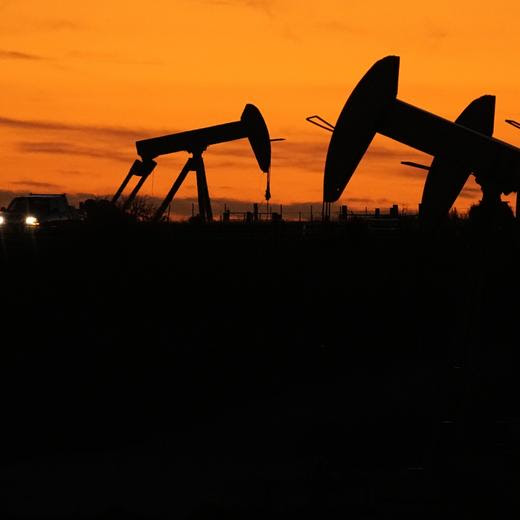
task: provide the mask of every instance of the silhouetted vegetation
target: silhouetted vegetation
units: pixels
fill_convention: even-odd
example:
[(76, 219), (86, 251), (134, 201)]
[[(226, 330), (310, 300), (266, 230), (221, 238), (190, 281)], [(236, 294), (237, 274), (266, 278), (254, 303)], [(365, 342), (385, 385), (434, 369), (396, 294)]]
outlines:
[(474, 225), (480, 228), (499, 229), (512, 227), (515, 223), (514, 214), (508, 203), (504, 201), (492, 204), (481, 201), (478, 204), (472, 205), (468, 213), (468, 220)]
[(88, 199), (80, 204), (80, 209), (84, 214), (87, 221), (90, 224), (102, 226), (106, 225), (121, 224), (127, 217), (119, 206), (113, 204), (110, 200), (102, 198), (96, 199)]
[[(155, 200), (147, 196), (136, 196), (131, 202), (129, 206), (126, 210), (126, 213), (140, 222), (147, 222), (151, 221), (157, 210), (159, 205)], [(118, 207), (122, 208), (126, 199), (123, 198), (118, 205)]]

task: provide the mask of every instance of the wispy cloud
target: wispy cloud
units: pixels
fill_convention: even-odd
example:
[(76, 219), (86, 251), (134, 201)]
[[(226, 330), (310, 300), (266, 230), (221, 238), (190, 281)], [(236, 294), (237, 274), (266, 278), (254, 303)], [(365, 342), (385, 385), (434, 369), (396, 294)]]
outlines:
[[(114, 161), (129, 164), (135, 156), (133, 145), (135, 140), (154, 135), (159, 135), (174, 132), (161, 130), (136, 130), (131, 128), (80, 125), (55, 121), (45, 121), (0, 117), (0, 127), (31, 131), (42, 131), (42, 136), (31, 134), (29, 139), (19, 141), (16, 145), (19, 151), (25, 154), (45, 154), (63, 156), (79, 156)], [(329, 141), (325, 139), (312, 140), (308, 138), (304, 141), (292, 140), (272, 144), (272, 161), (273, 171), (282, 168), (300, 171), (318, 176), (323, 175)], [(399, 166), (400, 160), (407, 159), (428, 163), (429, 158), (419, 152), (411, 150), (405, 151), (379, 145), (371, 145), (363, 161), (377, 162), (379, 167), (388, 165), (389, 175), (406, 177), (407, 182), (424, 182), (424, 174)], [(255, 165), (254, 155), (247, 141), (242, 140), (223, 145), (210, 147), (206, 153), (206, 163), (219, 168), (235, 168), (241, 165)]]
[(416, 159), (420, 158), (424, 162), (431, 162), (431, 157), (421, 152), (411, 149), (404, 152), (402, 149), (394, 148), (389, 148), (385, 146), (377, 145), (373, 145), (368, 148), (367, 155), (375, 159), (392, 159), (400, 162), (401, 160), (412, 159), (410, 158)]
[[(120, 137), (130, 140), (145, 138), (149, 135), (162, 135), (157, 131), (143, 130), (118, 127), (111, 127), (92, 125), (82, 125), (65, 123), (53, 121), (47, 121), (24, 119), (10, 118), (0, 116), (0, 127), (24, 129), (29, 130), (46, 130), (62, 132), (74, 132), (85, 133), (91, 135)], [(168, 133), (163, 130), (162, 133)]]
[(262, 11), (269, 16), (273, 17), (276, 8), (277, 0), (198, 0), (202, 3), (211, 5), (230, 6), (250, 8)]
[[(272, 144), (272, 159), (273, 167), (289, 167), (321, 174), (323, 173), (329, 142), (324, 140), (316, 141), (287, 141)], [(402, 150), (389, 148), (378, 145), (371, 145), (362, 161), (369, 160), (381, 162), (388, 162), (388, 166), (399, 166), (400, 160), (411, 159), (428, 163), (432, 159), (422, 153), (411, 150), (403, 154)], [(211, 156), (219, 159), (218, 165), (228, 165), (239, 160), (249, 160), (254, 157), (251, 148), (245, 143), (240, 143), (229, 143), (225, 146), (219, 147), (212, 147), (207, 151)], [(402, 175), (413, 176), (414, 172), (403, 167)], [(423, 180), (424, 176), (419, 173), (419, 178)], [(402, 173), (396, 168), (398, 174)]]
[(386, 198), (380, 198), (356, 197), (348, 197), (343, 200), (347, 205), (351, 204), (359, 206), (368, 206), (372, 207), (375, 205), (391, 205), (395, 204), (395, 200), (393, 200)]
[(79, 146), (74, 144), (63, 142), (20, 142), (17, 147), (22, 153), (45, 154), (81, 156), (95, 158), (101, 158), (109, 160), (127, 163), (132, 160), (132, 156), (121, 153), (113, 150), (109, 150), (98, 147)]
[(61, 189), (62, 186), (52, 183), (42, 182), (29, 180), (25, 179), (27, 180), (23, 180), (11, 181), (9, 184), (16, 186), (21, 186), (29, 188), (46, 189)]
[(21, 140), (16, 143), (17, 150), (25, 154), (41, 154), (89, 157), (127, 163), (136, 156), (133, 147), (135, 140), (150, 136), (150, 131), (141, 131), (120, 127), (113, 127), (80, 125), (53, 121), (45, 121), (0, 117), (0, 128), (15, 129), (27, 131), (30, 136), (29, 140)]
[(18, 51), (4, 50), (0, 50), (0, 60), (10, 60), (33, 61), (42, 61), (48, 59), (42, 56), (28, 53)]
[[(50, 184), (45, 186), (45, 183), (34, 183), (25, 185), (27, 189), (4, 190), (0, 189), (0, 207), (7, 207), (13, 198), (27, 195), (33, 188), (36, 190), (52, 190), (59, 193), (63, 193), (65, 191), (59, 186)], [(67, 198), (72, 205), (78, 206), (80, 201), (97, 197), (93, 194), (82, 193), (80, 194), (73, 193), (71, 194), (67, 194)]]
[[(76, 177), (80, 176), (87, 175), (87, 172), (78, 170), (70, 169), (59, 169), (55, 171), (64, 176), (71, 176)], [(98, 176), (100, 175), (98, 173), (89, 171), (88, 174), (89, 177)]]
[[(34, 8), (30, 13), (22, 14), (17, 8), (20, 1), (15, 2), (11, 0), (0, 1), (0, 12), (6, 11), (10, 18), (6, 16), (0, 18), (0, 29), (3, 34), (12, 34), (60, 32), (65, 32), (90, 30), (91, 28), (76, 20), (56, 17), (52, 17), (39, 16)], [(10, 8), (12, 4), (13, 9)]]
[[(292, 219), (298, 219), (299, 215), (304, 219), (309, 219), (312, 210), (314, 218), (319, 218), (322, 207), (322, 200), (307, 200), (307, 201), (287, 203), (282, 204), (281, 210), (285, 218)], [(379, 207), (383, 210), (390, 207), (397, 202), (386, 198), (350, 197), (339, 203), (332, 205), (332, 214), (338, 214), (341, 205), (346, 204), (353, 210), (360, 211), (366, 207), (370, 208)], [(214, 214), (218, 216), (226, 208), (233, 212), (242, 213), (253, 211), (253, 205), (254, 201), (242, 200), (230, 198), (215, 197), (211, 200)], [(196, 197), (178, 197), (172, 203), (171, 210), (174, 214), (185, 217), (190, 216), (193, 203), (197, 207), (198, 202)], [(272, 211), (280, 212), (280, 204), (273, 202), (270, 205)], [(258, 204), (261, 212), (266, 210), (265, 200)], [(150, 201), (156, 204), (161, 203), (160, 199), (154, 198), (149, 198)]]
[[(272, 162), (273, 168), (288, 167), (313, 172), (322, 172), (328, 144), (327, 143), (308, 141), (296, 142), (287, 141), (279, 143), (273, 143), (272, 148)], [(254, 155), (248, 142), (236, 142), (226, 143), (226, 146), (218, 146), (210, 147), (206, 154), (207, 159), (212, 161), (219, 166), (236, 166), (237, 162), (243, 163), (251, 161), (255, 161)]]
[[(105, 156), (111, 148), (115, 150), (123, 150), (133, 146), (135, 141), (159, 135), (174, 133), (176, 130), (171, 128), (167, 130), (158, 128), (154, 130), (149, 129), (129, 128), (114, 126), (88, 125), (65, 123), (58, 121), (45, 121), (29, 119), (20, 119), (0, 116), (0, 128), (9, 128), (34, 132), (45, 132), (45, 137), (48, 138), (50, 133), (54, 133), (57, 138), (53, 140), (63, 143), (64, 141), (73, 142), (80, 142), (84, 139), (88, 139), (89, 143), (98, 142), (100, 146), (104, 151)], [(34, 133), (30, 138), (34, 140)]]
[[(375, 198), (367, 197), (346, 197), (339, 202), (332, 205), (332, 214), (336, 216), (341, 205), (346, 204), (350, 210), (363, 212), (365, 208), (373, 209), (378, 206), (383, 212), (396, 203), (405, 209), (407, 205), (399, 201), (382, 197)], [(227, 208), (233, 212), (244, 213), (253, 210), (253, 202), (259, 202), (260, 211), (266, 211), (265, 201), (242, 200), (233, 198), (217, 197), (212, 197), (212, 207), (216, 219)], [(301, 214), (303, 220), (310, 218), (311, 210), (315, 218), (319, 218), (322, 206), (322, 200), (309, 200), (298, 202), (282, 204), (282, 211), (285, 219), (298, 219)], [(49, 183), (31, 182), (25, 184), (21, 182), (10, 184), (26, 187), (28, 190), (0, 190), (0, 206), (6, 206), (14, 197), (26, 194), (31, 188), (40, 189), (46, 189), (63, 192), (63, 187)], [(198, 201), (196, 196), (174, 198), (171, 207), (172, 214), (181, 219), (191, 216), (193, 204), (197, 209)], [(71, 204), (78, 206), (80, 202), (90, 199), (104, 198), (110, 199), (113, 194), (102, 194), (86, 192), (67, 192), (67, 196)], [(469, 197), (469, 194), (479, 190), (475, 188), (464, 189), (461, 198), (474, 201), (478, 200), (478, 192)], [(162, 198), (145, 196), (148, 201), (156, 206), (160, 204)], [(280, 205), (275, 201), (271, 201), (271, 211), (280, 211)], [(241, 217), (237, 214), (236, 219)]]
[(360, 29), (351, 25), (350, 25), (338, 20), (334, 20), (330, 19), (332, 20), (318, 21), (312, 24), (312, 29), (317, 30), (320, 34), (324, 32), (330, 34), (349, 34), (356, 33), (360, 32)]
[(236, 0), (235, 3), (243, 3), (249, 6), (255, 8), (264, 9), (270, 9), (276, 4), (276, 0)]
[(467, 199), (475, 200), (482, 196), (482, 192), (480, 188), (466, 186), (468, 187), (464, 187), (459, 196), (460, 198)]
[(424, 34), (430, 39), (438, 41), (446, 39), (449, 35), (449, 31), (445, 27), (438, 24), (427, 18), (424, 23)]
[[(211, 203), (216, 218), (227, 208), (234, 212), (244, 212), (252, 211), (254, 201), (242, 200), (230, 198), (216, 197), (212, 197)], [(297, 218), (300, 211), (304, 219), (310, 214), (311, 206), (316, 217), (321, 209), (322, 202), (317, 200), (294, 203), (284, 204), (282, 209), (285, 216), (291, 218)], [(196, 196), (190, 197), (179, 197), (174, 199), (171, 206), (171, 212), (179, 218), (188, 218), (192, 213), (192, 204), (197, 208), (198, 200)], [(33, 183), (32, 185), (26, 184), (27, 190), (0, 190), (0, 206), (6, 206), (14, 197), (27, 194), (28, 190), (32, 187), (39, 189), (45, 188), (55, 190), (60, 187), (54, 185), (42, 186), (46, 183)], [(67, 192), (67, 198), (72, 205), (79, 206), (79, 203), (88, 199), (111, 198), (113, 194), (102, 194), (87, 192)], [(162, 198), (145, 196), (148, 201), (157, 206), (162, 202)], [(260, 204), (260, 211), (265, 211), (265, 202)], [(279, 210), (278, 204), (273, 204), (274, 212)]]

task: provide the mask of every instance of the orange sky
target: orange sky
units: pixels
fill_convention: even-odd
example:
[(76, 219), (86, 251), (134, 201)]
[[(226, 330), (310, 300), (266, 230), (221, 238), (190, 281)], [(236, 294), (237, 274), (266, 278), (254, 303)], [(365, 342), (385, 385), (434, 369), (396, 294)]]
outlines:
[[(520, 2), (498, 0), (484, 7), (479, 2), (438, 0), (435, 4), (409, 1), (279, 0), (109, 0), (84, 2), (53, 0), (0, 0), (0, 56), (1, 68), (0, 134), (2, 141), (1, 191), (113, 194), (135, 157), (135, 139), (236, 120), (248, 101), (260, 107), (273, 137), (286, 137), (287, 142), (273, 144), (272, 202), (285, 204), (321, 201), (325, 156), (330, 135), (308, 124), (304, 117), (317, 113), (334, 123), (353, 87), (374, 61), (390, 54), (401, 55), (400, 98), (453, 120), (471, 100), (484, 94), (497, 95), (496, 137), (520, 145), (520, 132), (503, 122), (506, 117), (520, 120), (520, 71), (518, 67)], [(421, 195), (424, 173), (399, 165), (401, 159), (429, 162), (430, 158), (383, 137), (376, 138), (340, 201), (353, 207), (402, 205), (415, 210)], [(265, 183), (245, 140), (211, 147), (205, 155), (210, 193), (214, 199), (262, 201)], [(183, 154), (160, 158), (156, 171), (143, 190), (143, 194), (164, 195), (187, 157)], [(456, 204), (462, 210), (481, 197), (473, 182)], [(195, 180), (190, 177), (177, 196), (192, 197), (195, 193)]]

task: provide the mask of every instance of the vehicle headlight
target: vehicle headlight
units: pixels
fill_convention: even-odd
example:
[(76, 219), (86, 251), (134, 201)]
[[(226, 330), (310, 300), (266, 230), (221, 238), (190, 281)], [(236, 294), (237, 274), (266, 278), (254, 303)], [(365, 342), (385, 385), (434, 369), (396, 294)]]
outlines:
[(36, 217), (32, 216), (27, 216), (25, 220), (25, 224), (29, 226), (38, 226), (39, 224), (38, 220)]
[(0, 225), (3, 225), (5, 222), (5, 218), (2, 216), (0, 216)]

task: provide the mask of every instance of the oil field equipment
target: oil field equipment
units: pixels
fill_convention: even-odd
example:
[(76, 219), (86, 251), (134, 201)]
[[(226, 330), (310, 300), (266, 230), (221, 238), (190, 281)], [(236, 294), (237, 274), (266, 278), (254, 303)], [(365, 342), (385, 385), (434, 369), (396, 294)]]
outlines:
[[(429, 171), (424, 187), (422, 199), (420, 215), (423, 219), (431, 221), (448, 213), (471, 173), (465, 166), (448, 156), (440, 154), (435, 156), (430, 166), (410, 161), (402, 161), (401, 164)], [(493, 132), (495, 109), (495, 98), (491, 96), (482, 96), (469, 104), (456, 120), (456, 123), (490, 136)], [(336, 127), (318, 115), (314, 115), (306, 118), (307, 121), (325, 130), (333, 132)], [(442, 208), (434, 202), (439, 198), (435, 195), (439, 192), (452, 194), (443, 199), (445, 204)], [(326, 201), (323, 205), (331, 205)]]
[[(480, 98), (468, 107), (467, 120), (478, 126), (478, 131), (458, 122), (452, 122), (397, 99), (400, 57), (388, 56), (374, 64), (357, 85), (348, 99), (336, 123), (327, 154), (324, 178), (324, 201), (333, 202), (338, 200), (376, 133), (384, 135), (433, 156), (439, 157), (434, 173), (430, 172), (423, 196), (423, 201), (433, 214), (439, 214), (451, 206), (450, 202), (461, 185), (461, 179), (473, 172), (479, 184), (488, 190), (508, 194), (520, 190), (520, 148), (491, 137), (493, 126), (490, 122), (490, 116), (494, 111), (494, 99), (491, 95)], [(456, 171), (456, 176), (450, 175), (449, 170)]]
[(122, 193), (132, 176), (140, 176), (139, 181), (125, 203), (123, 209), (127, 209), (156, 165), (155, 158), (162, 155), (185, 151), (191, 154), (171, 188), (154, 215), (153, 221), (160, 220), (165, 210), (171, 202), (190, 171), (196, 171), (199, 213), (201, 221), (211, 221), (213, 217), (204, 164), (202, 155), (208, 146), (244, 138), (248, 139), (261, 171), (267, 174), (267, 181), (266, 198), (270, 198), (269, 175), (271, 160), (271, 142), (266, 124), (258, 108), (251, 104), (247, 104), (239, 121), (203, 128), (137, 141), (136, 146), (137, 152), (141, 159), (135, 161), (126, 177), (111, 201), (116, 202)]
[[(402, 164), (422, 169), (429, 171), (424, 186), (420, 208), (420, 216), (425, 220), (432, 222), (447, 215), (472, 172), (466, 165), (462, 164), (452, 156), (441, 153), (435, 156), (430, 166), (403, 160)], [(485, 95), (471, 102), (455, 121), (455, 123), (471, 129), (491, 137), (493, 135), (495, 111), (495, 96)], [(500, 201), (500, 194), (494, 190), (488, 191), (488, 186), (485, 182), (482, 186), (484, 195), (497, 197), (496, 203)]]

